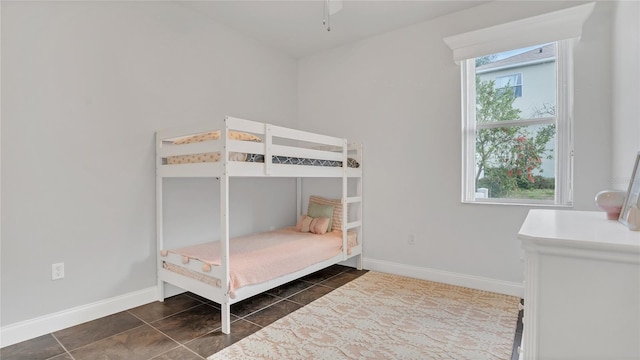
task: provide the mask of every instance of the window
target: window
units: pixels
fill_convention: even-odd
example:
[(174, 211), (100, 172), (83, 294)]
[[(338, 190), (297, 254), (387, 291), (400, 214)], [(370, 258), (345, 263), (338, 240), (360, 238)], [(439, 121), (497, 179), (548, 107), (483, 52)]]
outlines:
[[(541, 44), (487, 55), (462, 61), (463, 95), (463, 160), (464, 164), (463, 201), (468, 202), (565, 205), (571, 204), (571, 111), (572, 87), (571, 70), (572, 66), (571, 39), (557, 42)], [(522, 77), (528, 78), (526, 94), (522, 92)]]
[[(461, 65), (462, 93), (462, 150), (463, 164), (462, 201), (475, 203), (572, 205), (572, 162), (573, 44), (581, 37), (583, 25), (593, 11), (595, 3), (589, 3), (511, 21), (445, 37), (443, 41), (452, 49), (453, 60)], [(498, 77), (522, 74), (520, 79), (507, 80), (508, 88), (516, 87), (513, 91), (500, 90), (495, 84)], [(551, 85), (543, 85), (547, 92), (538, 92), (536, 82), (544, 79), (552, 73)], [(538, 68), (551, 67), (554, 71), (528, 75), (529, 65)], [(522, 86), (522, 79), (526, 79), (527, 90), (518, 92), (517, 86)], [(548, 96), (538, 99), (537, 94)]]
[(496, 77), (495, 82), (495, 88), (500, 93), (508, 89), (513, 93), (515, 97), (522, 97), (522, 73), (516, 74)]

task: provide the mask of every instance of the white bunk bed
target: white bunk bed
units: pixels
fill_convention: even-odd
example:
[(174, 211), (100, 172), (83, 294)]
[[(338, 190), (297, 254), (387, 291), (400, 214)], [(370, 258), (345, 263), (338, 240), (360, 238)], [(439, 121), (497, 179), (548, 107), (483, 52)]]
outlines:
[[(156, 132), (156, 189), (158, 264), (158, 294), (160, 302), (164, 300), (164, 283), (169, 283), (218, 303), (221, 307), (223, 333), (230, 334), (230, 305), (355, 256), (358, 270), (362, 268), (362, 146), (343, 139), (252, 121), (225, 116), (224, 121), (211, 121), (197, 125), (163, 130)], [(342, 179), (342, 193), (337, 201), (342, 208), (337, 250), (335, 254), (293, 271), (261, 282), (232, 288), (230, 241), (251, 241), (251, 237), (240, 239), (229, 239), (229, 180), (235, 177), (297, 177), (297, 216), (303, 215), (301, 181), (305, 177)], [(212, 177), (219, 179), (220, 207), (220, 233), (216, 251), (217, 263), (165, 248), (163, 237), (163, 178)], [(355, 196), (348, 196), (348, 179), (355, 179), (356, 185)], [(355, 215), (353, 221), (349, 222), (350, 204)], [(214, 154), (205, 160), (200, 156)], [(337, 233), (325, 234), (335, 238)]]

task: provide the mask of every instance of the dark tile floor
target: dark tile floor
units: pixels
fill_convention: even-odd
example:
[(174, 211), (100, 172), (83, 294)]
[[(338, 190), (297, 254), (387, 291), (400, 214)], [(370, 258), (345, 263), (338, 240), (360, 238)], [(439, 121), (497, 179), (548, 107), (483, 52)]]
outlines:
[[(232, 320), (230, 336), (220, 332), (221, 321), (219, 305), (189, 292), (166, 299), (164, 303), (155, 302), (49, 334), (0, 349), (0, 360), (80, 360), (91, 359), (126, 360), (201, 360), (268, 325), (280, 318), (304, 306), (365, 273), (349, 267), (335, 265), (303, 278), (245, 300), (231, 306)], [(518, 345), (522, 334), (522, 324), (519, 320), (515, 339)], [(513, 359), (518, 359), (515, 343)]]
[(0, 360), (83, 360), (87, 359), (132, 360), (201, 360), (268, 325), (280, 318), (304, 306), (365, 273), (346, 266), (335, 265), (303, 278), (237, 303), (231, 306), (232, 320), (230, 336), (220, 332), (221, 318), (218, 304), (191, 293), (186, 293), (167, 298), (163, 303), (155, 302), (49, 334), (0, 349)]

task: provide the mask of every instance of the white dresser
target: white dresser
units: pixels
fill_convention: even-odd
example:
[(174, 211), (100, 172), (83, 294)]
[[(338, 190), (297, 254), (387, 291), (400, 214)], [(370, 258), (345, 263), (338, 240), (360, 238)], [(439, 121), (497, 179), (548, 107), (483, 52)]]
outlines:
[(558, 210), (530, 210), (518, 234), (525, 252), (525, 272), (524, 327), (521, 359), (530, 360), (580, 359), (615, 360), (640, 359), (640, 232), (628, 230), (625, 226), (614, 220), (607, 220), (605, 212)]

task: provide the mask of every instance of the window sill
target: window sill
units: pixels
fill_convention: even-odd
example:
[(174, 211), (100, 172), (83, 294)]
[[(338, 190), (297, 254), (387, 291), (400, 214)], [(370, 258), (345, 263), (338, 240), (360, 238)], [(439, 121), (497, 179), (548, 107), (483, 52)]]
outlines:
[(493, 205), (516, 206), (523, 206), (541, 208), (548, 208), (569, 209), (573, 209), (573, 204), (564, 205), (562, 204), (540, 203), (520, 202), (516, 201), (510, 202), (494, 201), (488, 200), (486, 201), (461, 201), (462, 204), (479, 205)]

